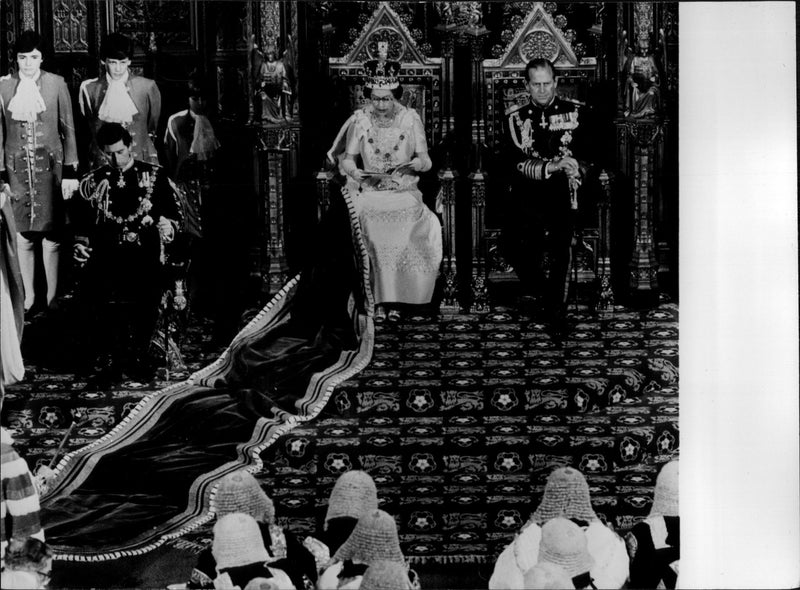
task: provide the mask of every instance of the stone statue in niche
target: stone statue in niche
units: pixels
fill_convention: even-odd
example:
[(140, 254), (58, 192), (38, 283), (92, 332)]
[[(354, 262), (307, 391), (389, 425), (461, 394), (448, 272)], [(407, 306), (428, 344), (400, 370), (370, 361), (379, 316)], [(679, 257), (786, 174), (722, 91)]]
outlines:
[(255, 93), (260, 107), (260, 119), (265, 122), (276, 124), (282, 124), (293, 119), (294, 98), (293, 83), (293, 70), (290, 60), (285, 59), (289, 55), (289, 51), (284, 52), (284, 57), (279, 59), (277, 48), (273, 43), (268, 43), (262, 53), (257, 46), (253, 45), (253, 64)]
[(653, 54), (650, 50), (650, 39), (647, 33), (637, 35), (636, 52), (628, 50), (622, 73), (625, 80), (624, 93), (624, 115), (629, 118), (639, 119), (657, 117), (661, 112), (661, 104), (660, 75), (658, 65)]

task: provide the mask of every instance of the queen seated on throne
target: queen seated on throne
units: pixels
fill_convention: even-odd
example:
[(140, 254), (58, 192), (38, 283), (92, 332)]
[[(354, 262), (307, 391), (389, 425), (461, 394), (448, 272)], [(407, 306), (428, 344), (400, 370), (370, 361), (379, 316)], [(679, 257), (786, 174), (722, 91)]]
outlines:
[(386, 61), (386, 47), (379, 47), (379, 59), (364, 62), (368, 103), (354, 112), (341, 128), (328, 154), (330, 161), (337, 164), (346, 181), (343, 191), (355, 208), (370, 261), (370, 282), (376, 306), (375, 321), (399, 319), (399, 311), (394, 304), (428, 304), (432, 299), (442, 257), (442, 230), (438, 218), (424, 203), (418, 185), (418, 173), (428, 171), (432, 165), (420, 116), (414, 109), (403, 106), (399, 101), (403, 91), (399, 81), (400, 64), (395, 61)]

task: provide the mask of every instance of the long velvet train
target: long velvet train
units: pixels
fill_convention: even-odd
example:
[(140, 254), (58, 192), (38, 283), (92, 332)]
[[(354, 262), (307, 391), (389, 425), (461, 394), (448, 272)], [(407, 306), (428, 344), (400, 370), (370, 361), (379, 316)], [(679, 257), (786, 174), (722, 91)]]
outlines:
[(97, 441), (65, 456), (56, 469), (56, 477), (42, 501), (42, 517), (48, 541), (59, 559), (93, 561), (143, 553), (212, 519), (215, 484), (227, 473), (243, 467), (254, 471), (260, 468), (259, 452), (298, 424), (320, 414), (335, 386), (367, 366), (373, 350), (372, 298), (368, 280), (369, 264), (357, 217), (348, 196), (338, 208), (331, 209), (316, 233), (318, 254), (310, 266), (287, 283), (233, 341), (220, 358), (185, 381), (145, 397), (114, 430)]

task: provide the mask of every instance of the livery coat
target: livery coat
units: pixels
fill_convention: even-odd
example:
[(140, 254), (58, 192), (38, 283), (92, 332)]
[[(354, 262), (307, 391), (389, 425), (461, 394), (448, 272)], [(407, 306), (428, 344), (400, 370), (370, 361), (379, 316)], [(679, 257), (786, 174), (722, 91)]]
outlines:
[[(130, 124), (124, 125), (132, 138), (131, 151), (135, 159), (155, 164), (159, 163), (158, 154), (152, 139), (156, 133), (161, 111), (161, 94), (154, 80), (130, 74), (126, 83), (126, 87), (138, 111), (133, 117)], [(90, 157), (92, 167), (102, 166), (106, 163), (101, 147), (96, 144), (96, 133), (105, 121), (99, 120), (99, 111), (108, 88), (108, 81), (106, 75), (102, 76), (82, 82), (79, 94), (79, 105), (82, 114), (88, 122), (91, 136)]]
[(12, 193), (12, 207), (18, 232), (49, 232), (59, 229), (64, 223), (63, 199), (60, 188), (64, 164), (77, 166), (78, 161), (72, 105), (67, 86), (62, 77), (42, 70), (36, 83), (45, 105), (45, 110), (38, 114), (35, 122), (15, 121), (6, 107), (14, 96), (20, 81), (18, 73), (0, 78), (0, 170), (7, 170)]
[(166, 132), (164, 137), (165, 153), (167, 160), (167, 167), (176, 182), (196, 179), (197, 175), (191, 164), (184, 166), (188, 160), (193, 159), (190, 150), (193, 138), (195, 121), (187, 109), (173, 114), (169, 117)]

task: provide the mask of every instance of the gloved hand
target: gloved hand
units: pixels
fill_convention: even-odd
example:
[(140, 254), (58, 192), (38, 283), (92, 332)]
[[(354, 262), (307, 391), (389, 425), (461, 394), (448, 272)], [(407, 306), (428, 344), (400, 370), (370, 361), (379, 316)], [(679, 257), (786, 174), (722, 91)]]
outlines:
[(165, 243), (169, 243), (173, 240), (175, 231), (174, 227), (170, 221), (166, 217), (161, 216), (158, 221), (157, 226), (163, 242)]
[(69, 200), (72, 196), (74, 192), (78, 190), (79, 186), (79, 181), (76, 179), (64, 179), (61, 181), (61, 185), (62, 195), (64, 200)]

